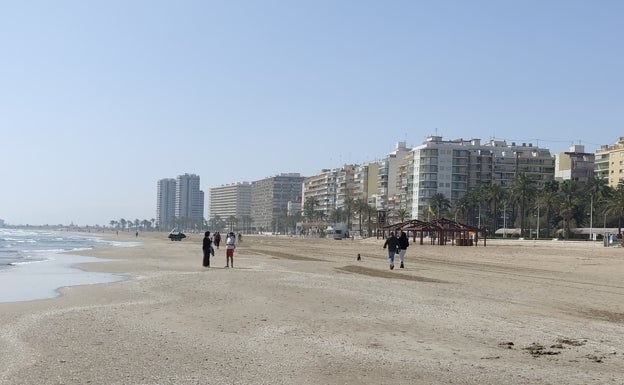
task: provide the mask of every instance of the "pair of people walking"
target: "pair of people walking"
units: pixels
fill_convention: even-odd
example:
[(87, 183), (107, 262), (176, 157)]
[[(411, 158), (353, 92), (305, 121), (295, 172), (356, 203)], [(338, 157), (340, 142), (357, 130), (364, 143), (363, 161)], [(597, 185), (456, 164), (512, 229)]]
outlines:
[[(210, 236), (210, 231), (206, 231), (205, 234), (202, 245), (203, 257), (203, 267), (210, 267), (210, 257), (214, 255), (214, 249), (212, 246), (213, 239)], [(233, 267), (233, 262), (234, 250), (236, 247), (236, 238), (233, 232), (228, 234), (226, 241), (226, 268)]]
[(390, 269), (393, 270), (394, 266), (395, 255), (398, 254), (399, 259), (400, 263), (400, 268), (404, 268), (404, 259), (406, 252), (406, 250), (409, 245), (409, 241), (406, 233), (402, 231), (399, 238), (396, 237), (394, 232), (391, 232), (389, 238), (387, 238), (383, 246), (383, 248), (388, 250), (388, 258)]

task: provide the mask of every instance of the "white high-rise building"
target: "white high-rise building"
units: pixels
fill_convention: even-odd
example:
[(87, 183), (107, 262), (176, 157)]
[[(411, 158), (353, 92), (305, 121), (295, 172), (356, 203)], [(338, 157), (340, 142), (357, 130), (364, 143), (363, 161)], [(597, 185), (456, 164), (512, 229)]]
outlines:
[[(218, 218), (225, 221), (232, 217), (236, 219), (238, 225), (245, 230), (249, 228), (251, 224), (251, 199), (252, 185), (248, 182), (241, 182), (215, 187), (210, 189), (209, 205), (210, 209), (210, 220)], [(220, 231), (220, 229), (212, 229), (216, 231)]]
[(535, 147), (531, 143), (518, 145), (514, 142), (509, 145), (504, 141), (492, 140), (482, 145), (480, 139), (462, 140), (444, 140), (438, 136), (430, 136), (423, 144), (412, 149), (409, 168), (410, 177), (413, 181), (410, 201), (411, 219), (426, 219), (432, 196), (441, 192), (453, 204), (463, 197), (468, 191), (479, 186), (496, 184), (506, 189), (511, 187), (512, 180), (519, 174), (524, 174), (540, 187), (547, 181), (554, 179), (555, 159), (548, 149)]

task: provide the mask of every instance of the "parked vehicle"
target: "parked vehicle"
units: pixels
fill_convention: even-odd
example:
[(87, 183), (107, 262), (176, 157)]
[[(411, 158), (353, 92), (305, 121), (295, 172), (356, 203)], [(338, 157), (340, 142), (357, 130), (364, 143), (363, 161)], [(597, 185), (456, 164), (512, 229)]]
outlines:
[(338, 223), (331, 227), (333, 230), (333, 239), (338, 240), (344, 239), (349, 237), (349, 232), (346, 225), (343, 223)]
[(186, 235), (181, 232), (178, 231), (174, 232), (173, 231), (167, 236), (169, 237), (171, 241), (180, 241), (184, 238), (186, 238)]

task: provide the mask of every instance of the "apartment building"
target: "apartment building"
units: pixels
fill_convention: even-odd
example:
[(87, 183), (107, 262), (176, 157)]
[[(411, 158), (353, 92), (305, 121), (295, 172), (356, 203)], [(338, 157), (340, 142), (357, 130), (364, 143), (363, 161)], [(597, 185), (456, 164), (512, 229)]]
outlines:
[(322, 212), (326, 215), (337, 207), (337, 184), (339, 169), (323, 169), (319, 174), (304, 178), (302, 189), (302, 203), (305, 208), (305, 202), (309, 199), (314, 199), (317, 204), (315, 210)]
[(284, 173), (277, 176), (267, 178), (258, 181), (252, 182), (252, 191), (251, 214), (253, 225), (259, 231), (271, 231), (277, 227), (276, 222), (287, 216), (289, 202), (294, 201), (301, 200), (302, 194), (302, 186), (304, 179), (299, 173)]
[(202, 221), (204, 218), (204, 192), (200, 190), (200, 178), (198, 175), (186, 173), (177, 177), (176, 182), (175, 211), (176, 218), (184, 218), (195, 221)]
[[(548, 180), (554, 180), (555, 160), (548, 149), (539, 148), (530, 143), (523, 143), (517, 146), (515, 142), (508, 144), (504, 141), (492, 140), (482, 145), (480, 139), (443, 140), (441, 136), (429, 136), (422, 145), (412, 149), (407, 168), (408, 174), (405, 185), (411, 196), (406, 202), (413, 219), (425, 219), (433, 195), (441, 193), (453, 204), (464, 196), (468, 191), (481, 185), (497, 184), (505, 188), (509, 188), (513, 179), (522, 172), (541, 187)], [(412, 183), (408, 182), (411, 176)]]
[(200, 180), (199, 176), (192, 174), (178, 175), (176, 179), (170, 178), (161, 179), (157, 183), (157, 203), (156, 216), (158, 223), (158, 228), (162, 231), (168, 231), (178, 226), (186, 227), (195, 225), (202, 222), (204, 218), (204, 192), (200, 190)]
[(210, 189), (209, 204), (210, 218), (213, 219), (218, 217), (224, 220), (233, 217), (240, 221), (251, 221), (252, 184), (248, 182), (239, 182), (215, 187)]
[(162, 179), (157, 182), (157, 208), (156, 216), (158, 229), (162, 231), (168, 231), (175, 227), (174, 221), (175, 215), (176, 180), (172, 178), (165, 178), (167, 179)]
[(375, 206), (375, 200), (378, 191), (377, 186), (379, 175), (379, 164), (374, 162), (366, 163), (354, 166), (353, 174), (354, 192), (354, 197), (366, 200), (370, 205)]
[(356, 165), (345, 165), (337, 171), (336, 185), (336, 207), (344, 207), (347, 200), (353, 200), (357, 198), (357, 188), (358, 186), (355, 181), (355, 173)]
[(555, 155), (555, 180), (560, 181), (571, 180), (585, 183), (594, 176), (595, 154), (591, 153), (586, 153), (583, 145), (574, 145), (569, 148), (569, 151), (563, 152)]
[(617, 188), (618, 184), (622, 181), (624, 181), (624, 137), (620, 137), (619, 140), (612, 145), (603, 145), (595, 152), (595, 166), (594, 173), (597, 177), (608, 180), (608, 185), (613, 188)]
[(379, 164), (376, 203), (377, 210), (384, 211), (391, 211), (397, 209), (397, 195), (399, 191), (400, 181), (400, 174), (399, 170), (403, 165), (408, 164), (407, 157), (410, 151), (406, 146), (406, 142), (397, 142), (395, 150), (387, 155)]

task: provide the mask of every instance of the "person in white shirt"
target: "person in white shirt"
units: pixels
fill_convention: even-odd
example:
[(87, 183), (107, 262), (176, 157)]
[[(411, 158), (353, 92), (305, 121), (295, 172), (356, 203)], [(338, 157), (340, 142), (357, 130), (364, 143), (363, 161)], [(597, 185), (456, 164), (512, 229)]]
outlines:
[(230, 267), (234, 268), (233, 263), (234, 250), (236, 247), (235, 243), (236, 239), (234, 232), (230, 232), (227, 237), (226, 242), (226, 268)]

